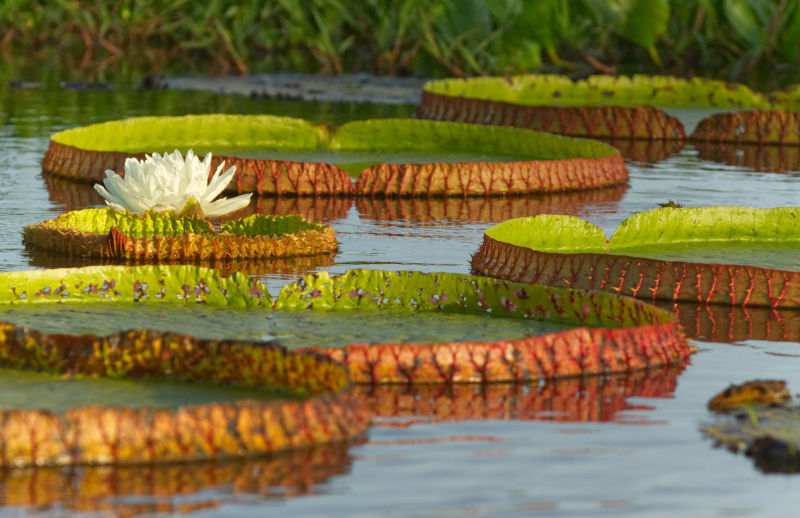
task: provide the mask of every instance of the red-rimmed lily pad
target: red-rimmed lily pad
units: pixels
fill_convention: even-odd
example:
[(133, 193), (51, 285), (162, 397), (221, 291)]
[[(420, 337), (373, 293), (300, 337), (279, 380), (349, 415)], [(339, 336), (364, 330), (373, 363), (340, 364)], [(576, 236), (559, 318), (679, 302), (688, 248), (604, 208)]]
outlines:
[[(142, 158), (145, 153), (192, 149), (196, 153), (214, 152), (211, 171), (224, 159), (226, 166), (236, 165), (236, 176), (227, 189), (237, 192), (253, 192), (280, 195), (316, 195), (447, 196), (518, 194), (594, 188), (617, 184), (627, 179), (627, 171), (618, 152), (607, 144), (509, 128), (404, 119), (383, 119), (352, 122), (336, 128), (314, 125), (304, 120), (262, 115), (254, 116), (212, 115), (175, 117), (141, 117), (75, 128), (54, 134), (42, 164), (45, 170), (72, 178), (100, 182), (106, 169), (122, 172), (125, 157)], [(358, 177), (354, 186), (348, 173)]]
[(508, 282), (456, 274), (354, 270), (334, 278), (324, 272), (311, 275), (283, 289), (276, 300), (276, 309), (352, 310), (357, 309), (422, 312), (435, 311), (461, 313), (488, 318), (506, 317), (547, 321), (579, 327), (522, 338), (418, 343), (367, 343), (338, 348), (314, 349), (346, 364), (355, 383), (397, 383), (519, 381), (630, 371), (657, 365), (677, 363), (693, 352), (671, 314), (646, 305), (631, 305), (632, 299), (616, 296), (609, 298), (601, 292), (587, 292)]
[(430, 81), (424, 86), (422, 103), (417, 112), (417, 116), (428, 119), (514, 126), (569, 135), (619, 139), (684, 139), (684, 128), (678, 120), (655, 107), (698, 107), (749, 108), (770, 107), (767, 97), (744, 86), (715, 80), (696, 78), (688, 80), (664, 76), (596, 76), (574, 81), (565, 76), (549, 75), (525, 75), (509, 77), (487, 77)]
[(86, 209), (65, 213), (51, 220), (25, 227), (22, 237), (27, 245), (72, 256), (141, 261), (241, 261), (331, 253), (338, 247), (333, 229), (329, 226), (309, 221), (298, 215), (272, 216), (257, 214), (244, 218), (230, 220), (222, 224), (219, 229), (206, 220), (192, 216), (183, 216), (173, 212), (159, 212), (149, 211), (142, 215), (116, 211), (110, 207), (102, 209)]
[[(29, 301), (2, 312), (0, 318), (20, 326), (35, 325), (41, 335), (55, 332), (109, 336), (146, 321), (155, 333), (191, 331), (202, 340), (236, 339), (244, 343), (270, 341), (305, 351), (308, 347), (346, 363), (355, 383), (517, 381), (630, 371), (679, 361), (692, 353), (680, 328), (669, 313), (626, 297), (515, 283), (465, 275), (354, 270), (335, 278), (324, 272), (308, 276), (284, 288), (273, 303), (260, 282), (239, 273), (223, 280), (212, 270), (185, 266), (151, 266), (147, 267), (106, 267), (9, 273), (0, 276), (0, 294), (9, 302)], [(205, 310), (214, 305), (257, 307), (263, 310), (236, 313)], [(160, 318), (148, 312), (170, 310)], [(40, 304), (58, 300), (61, 304)]]
[(715, 114), (705, 118), (697, 125), (690, 138), (695, 141), (702, 142), (723, 142), (739, 144), (774, 144), (795, 146), (800, 145), (800, 112), (775, 109), (771, 110), (752, 110), (729, 113), (723, 113)]
[[(290, 352), (280, 346), (249, 341), (199, 339), (175, 333), (142, 330), (122, 331), (103, 336), (89, 335), (50, 334), (4, 322), (0, 326), (0, 365), (18, 369), (32, 369), (75, 376), (101, 376), (115, 378), (162, 378), (185, 381), (205, 381), (284, 391), (285, 396), (270, 400), (247, 400), (186, 405), (175, 408), (82, 406), (61, 412), (13, 408), (0, 410), (0, 458), (5, 466), (64, 464), (148, 463), (241, 457), (346, 440), (364, 433), (369, 417), (350, 396), (348, 372), (327, 357), (309, 352)], [(101, 300), (104, 304), (137, 301), (139, 305), (197, 305), (271, 308), (271, 300), (261, 285), (243, 273), (220, 279), (213, 270), (189, 266), (153, 267), (92, 267), (75, 269), (0, 273), (0, 303), (7, 308), (84, 306)]]
[(683, 208), (665, 207), (634, 215), (623, 222), (608, 241), (601, 229), (576, 217), (544, 215), (507, 221), (487, 230), (481, 248), (472, 258), (472, 269), (483, 274), (512, 280), (586, 289), (597, 289), (647, 299), (779, 308), (797, 308), (800, 303), (800, 208), (789, 207), (769, 209), (741, 207), (715, 207)]

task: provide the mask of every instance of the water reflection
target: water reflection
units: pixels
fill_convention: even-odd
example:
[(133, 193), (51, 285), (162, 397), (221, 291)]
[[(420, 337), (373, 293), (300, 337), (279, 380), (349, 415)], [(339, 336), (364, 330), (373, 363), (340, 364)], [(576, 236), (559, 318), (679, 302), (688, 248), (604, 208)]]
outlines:
[(800, 313), (796, 310), (761, 308), (745, 308), (736, 306), (657, 302), (656, 305), (675, 313), (689, 338), (712, 342), (735, 342), (747, 340), (787, 341), (800, 342)]
[(39, 515), (53, 510), (75, 512), (106, 512), (121, 516), (148, 515), (166, 513), (188, 513), (215, 508), (227, 503), (256, 503), (263, 500), (288, 498), (320, 492), (319, 486), (333, 476), (349, 473), (353, 460), (348, 451), (349, 445), (336, 445), (289, 453), (266, 459), (213, 464), (201, 463), (119, 467), (82, 466), (63, 468), (0, 469), (0, 507), (22, 507), (28, 515)]
[(644, 163), (656, 163), (669, 158), (673, 156), (682, 150), (684, 146), (684, 141), (680, 140), (654, 140), (632, 139), (600, 139), (617, 148), (624, 159)]
[[(313, 271), (330, 267), (335, 264), (335, 253), (317, 255), (262, 259), (201, 261), (191, 264), (217, 269), (224, 278), (237, 271), (256, 276), (268, 274), (290, 279), (303, 276)], [(70, 268), (97, 265), (124, 265), (153, 264), (111, 258), (83, 257), (61, 254), (56, 253), (31, 247), (27, 247), (24, 253), (28, 260), (29, 265), (36, 268)], [(173, 264), (187, 264), (184, 260)]]
[[(356, 397), (378, 418), (373, 425), (406, 427), (418, 423), (471, 420), (531, 420), (565, 422), (631, 422), (619, 413), (628, 410), (648, 411), (653, 408), (640, 402), (632, 403), (627, 400), (632, 397), (647, 398), (670, 398), (675, 390), (678, 377), (686, 367), (685, 363), (680, 365), (605, 377), (600, 376), (552, 381), (541, 384), (512, 384), (400, 385), (356, 386)], [(635, 424), (645, 424), (649, 422), (640, 418)]]
[(379, 221), (405, 221), (417, 224), (422, 223), (428, 225), (450, 225), (452, 221), (469, 222), (499, 222), (509, 219), (545, 213), (572, 214), (580, 214), (590, 205), (608, 205), (612, 207), (622, 199), (628, 188), (626, 184), (601, 189), (547, 194), (532, 196), (511, 196), (448, 198), (357, 198), (354, 203), (360, 215), (364, 218)]
[(777, 173), (796, 172), (800, 171), (800, 146), (781, 145), (736, 144), (726, 143), (696, 142), (692, 144), (697, 150), (701, 159), (749, 169), (758, 172), (770, 172)]

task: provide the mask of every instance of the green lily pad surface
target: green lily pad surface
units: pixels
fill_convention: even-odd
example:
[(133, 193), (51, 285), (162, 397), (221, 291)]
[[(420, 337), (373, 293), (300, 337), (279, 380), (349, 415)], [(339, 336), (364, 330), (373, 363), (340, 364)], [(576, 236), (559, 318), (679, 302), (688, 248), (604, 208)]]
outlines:
[(509, 220), (487, 230), (480, 250), (472, 258), (472, 269), (484, 274), (513, 280), (609, 291), (652, 300), (665, 300), (755, 306), (797, 308), (800, 295), (800, 208), (792, 207), (765, 209), (742, 207), (716, 207), (682, 208), (664, 207), (635, 215), (624, 221), (609, 240), (599, 227), (574, 217), (546, 215)]
[[(464, 371), (464, 379), (523, 379), (599, 371), (629, 370), (648, 365), (650, 355), (657, 364), (677, 361), (692, 352), (670, 313), (614, 295), (516, 284), (465, 275), (355, 270), (338, 277), (318, 273), (285, 287), (274, 301), (258, 281), (240, 273), (223, 280), (215, 271), (192, 266), (104, 267), (0, 273), (0, 319), (20, 326), (33, 325), (46, 339), (53, 332), (74, 334), (72, 339), (91, 344), (95, 337), (118, 336), (121, 330), (148, 328), (177, 330), (214, 339), (239, 340), (258, 348), (258, 342), (275, 341), (293, 348), (311, 349), (333, 357), (346, 350), (346, 361), (355, 380), (366, 381), (357, 369), (386, 362), (386, 369), (404, 373), (407, 381), (415, 381), (414, 369), (423, 368), (418, 375), (428, 382)], [(454, 371), (452, 360), (435, 352), (436, 348), (465, 355)], [(507, 361), (508, 347), (520, 348), (520, 363)], [(385, 356), (379, 361), (360, 357), (365, 352)], [(584, 348), (590, 348), (579, 361), (571, 356)], [(547, 354), (566, 356), (561, 359), (534, 359)], [(563, 349), (546, 352), (561, 340), (565, 342)], [(15, 354), (9, 349), (6, 360), (15, 366)], [(371, 373), (373, 382), (384, 380), (382, 374)], [(482, 363), (467, 357), (482, 354)], [(409, 359), (415, 367), (410, 370), (403, 366)], [(385, 380), (396, 381), (394, 373)]]
[[(767, 95), (752, 90), (744, 85), (701, 78), (685, 79), (663, 76), (610, 76), (598, 75), (574, 81), (565, 76), (547, 75), (523, 75), (510, 77), (486, 77), (436, 80), (425, 84), (421, 104), (416, 113), (418, 118), (520, 127), (568, 135), (619, 140), (633, 139), (683, 140), (696, 124), (690, 140), (707, 141), (774, 143), (797, 143), (797, 119), (791, 111), (780, 113), (774, 110), (791, 110), (794, 103), (786, 93)], [(728, 113), (731, 109), (755, 111), (744, 117)], [(686, 130), (680, 120), (689, 125)]]
[[(99, 209), (95, 208), (71, 211), (60, 215), (52, 220), (51, 227), (103, 234), (110, 232), (112, 227), (116, 227), (127, 236), (133, 238), (144, 238), (156, 236), (180, 236), (187, 233), (207, 235), (215, 235), (218, 231), (214, 229), (208, 221), (192, 216), (182, 216), (173, 211), (163, 212), (149, 211), (142, 215), (138, 215), (122, 212), (107, 207)], [(226, 232), (239, 236), (251, 237), (260, 236), (277, 236), (294, 233), (304, 230), (322, 230), (322, 225), (304, 219), (296, 214), (284, 216), (270, 216), (255, 214), (246, 218), (227, 221), (220, 226), (219, 232)]]
[(275, 342), (290, 349), (313, 346), (322, 347), (343, 347), (353, 343), (410, 342), (434, 342), (511, 339), (556, 332), (576, 327), (570, 324), (535, 320), (486, 316), (482, 318), (455, 313), (425, 312), (414, 315), (412, 325), (407, 311), (394, 310), (376, 311), (277, 311), (267, 312), (257, 309), (228, 310), (204, 305), (150, 305), (130, 303), (107, 304), (101, 303), (87, 303), (79, 305), (57, 304), (37, 304), (4, 309), (0, 306), (0, 320), (46, 333), (90, 334), (103, 335), (144, 327), (155, 330), (176, 332), (206, 339), (228, 339)]
[[(339, 127), (319, 126), (300, 119), (262, 115), (253, 116), (211, 114), (174, 117), (139, 117), (64, 130), (53, 135), (42, 165), (45, 170), (77, 179), (100, 181), (105, 169), (121, 171), (127, 157), (142, 157), (145, 153), (193, 150), (197, 154), (214, 153), (213, 168), (222, 161), (236, 166), (235, 180), (227, 186), (228, 191), (307, 195), (356, 193), (390, 195), (476, 195), (542, 192), (583, 189), (618, 184), (627, 179), (627, 173), (617, 150), (604, 143), (512, 128), (410, 119), (381, 119), (350, 122)], [(354, 186), (350, 176), (358, 179)]]
[(41, 223), (24, 227), (23, 240), (29, 247), (56, 252), (60, 255), (134, 261), (241, 262), (240, 268), (251, 271), (261, 260), (306, 255), (329, 254), (338, 248), (332, 227), (307, 220), (296, 214), (277, 216), (258, 214), (225, 222), (217, 230), (209, 221), (193, 216), (183, 216), (173, 211), (159, 212), (149, 210), (143, 214), (120, 213), (110, 207), (71, 211)]
[(454, 97), (460, 96), (528, 105), (553, 105), (570, 106), (607, 105), (633, 107), (644, 105), (672, 107), (715, 107), (746, 108), (769, 107), (770, 103), (766, 96), (750, 89), (744, 85), (703, 78), (683, 79), (667, 76), (634, 75), (630, 77), (597, 75), (575, 81), (566, 76), (537, 74), (506, 77), (482, 77), (465, 79), (446, 79), (428, 82), (424, 89), (429, 92)]
[(192, 148), (197, 155), (210, 152), (253, 158), (290, 159), (294, 161), (326, 162), (328, 157), (340, 163), (387, 161), (382, 159), (384, 152), (390, 163), (401, 163), (408, 159), (411, 163), (432, 162), (444, 157), (446, 162), (460, 161), (459, 156), (497, 160), (533, 160), (581, 158), (596, 158), (617, 154), (609, 145), (590, 141), (578, 141), (552, 135), (521, 131), (511, 128), (495, 128), (453, 123), (442, 123), (412, 119), (381, 119), (350, 122), (339, 127), (318, 126), (300, 119), (264, 115), (250, 116), (212, 114), (177, 117), (142, 117), (102, 123), (63, 131), (52, 136), (51, 141), (94, 151), (113, 151), (131, 153), (171, 152), (174, 148), (185, 152)]
[(173, 408), (185, 405), (230, 402), (252, 399), (262, 400), (285, 399), (296, 399), (297, 395), (277, 390), (224, 386), (207, 383), (190, 383), (166, 380), (132, 380), (69, 376), (27, 371), (0, 369), (0, 409), (48, 410), (52, 412), (63, 412), (72, 408), (95, 405), (120, 408)]
[[(202, 152), (211, 152), (216, 155), (233, 156), (247, 159), (268, 160), (279, 160), (299, 162), (332, 164), (346, 171), (353, 178), (358, 178), (363, 170), (379, 164), (413, 164), (479, 162), (509, 162), (527, 159), (522, 153), (495, 151), (471, 151), (466, 149), (458, 151), (436, 150), (423, 151), (361, 150), (290, 150), (275, 148), (230, 148), (213, 146)], [(536, 159), (547, 160), (565, 158), (556, 154), (548, 155), (548, 150), (544, 150)]]
[(581, 219), (570, 216), (546, 215), (510, 220), (487, 230), (486, 235), (495, 239), (544, 252), (565, 253), (605, 253), (677, 261), (754, 266), (796, 271), (800, 271), (800, 207), (765, 209), (742, 207), (665, 208), (637, 214), (624, 221), (608, 240), (601, 229)]

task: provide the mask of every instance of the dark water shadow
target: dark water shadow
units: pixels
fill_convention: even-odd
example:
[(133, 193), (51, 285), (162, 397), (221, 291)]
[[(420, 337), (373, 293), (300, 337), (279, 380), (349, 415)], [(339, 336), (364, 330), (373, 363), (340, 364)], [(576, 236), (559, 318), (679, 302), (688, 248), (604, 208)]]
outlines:
[(323, 492), (319, 486), (332, 477), (348, 473), (354, 460), (348, 452), (350, 443), (287, 453), (264, 459), (218, 463), (195, 463), (118, 467), (89, 466), (11, 469), (0, 470), (0, 511), (11, 508), (29, 515), (85, 513), (100, 513), (104, 515), (129, 516), (178, 513), (183, 514), (213, 509), (227, 503), (254, 504)]
[[(402, 427), (418, 423), (450, 422), (468, 420), (532, 420), (562, 422), (621, 422), (633, 424), (654, 424), (640, 415), (633, 419), (620, 413), (626, 411), (649, 412), (653, 407), (641, 401), (629, 402), (628, 398), (671, 398), (676, 388), (678, 375), (686, 368), (685, 364), (616, 375), (565, 379), (538, 384), (457, 384), (356, 386), (355, 395), (378, 419), (372, 425)], [(383, 421), (379, 418), (401, 418)]]

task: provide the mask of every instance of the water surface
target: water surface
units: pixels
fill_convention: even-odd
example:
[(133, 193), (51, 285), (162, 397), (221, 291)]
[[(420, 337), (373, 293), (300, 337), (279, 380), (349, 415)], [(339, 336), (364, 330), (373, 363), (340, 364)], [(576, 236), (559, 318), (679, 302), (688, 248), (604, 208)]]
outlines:
[[(643, 384), (633, 393), (621, 382), (577, 388), (556, 383), (541, 396), (577, 406), (594, 397), (607, 420), (593, 420), (581, 412), (541, 412), (541, 420), (510, 419), (497, 410), (445, 420), (401, 413), (379, 415), (364, 444), (355, 445), (342, 454), (324, 454), (271, 468), (259, 461), (237, 464), (236, 470), (199, 464), (195, 471), (150, 475), (162, 483), (137, 485), (145, 477), (130, 470), (91, 471), (41, 472), (32, 484), (30, 472), (0, 478), (0, 495), (7, 495), (2, 515), (88, 514), (93, 509), (133, 508), (152, 514), (196, 511), (198, 516), (332, 516), (351, 517), (558, 516), (715, 517), (726, 516), (793, 517), (800, 502), (800, 476), (764, 476), (746, 457), (715, 448), (700, 432), (700, 427), (714, 419), (704, 407), (709, 397), (731, 384), (755, 378), (786, 379), (792, 392), (800, 392), (800, 343), (747, 338), (726, 339), (718, 333), (719, 342), (694, 342), (702, 348), (671, 386)], [(625, 218), (671, 199), (687, 206), (715, 205), (788, 206), (800, 204), (797, 169), (779, 175), (701, 158), (697, 150), (689, 145), (658, 163), (627, 161), (631, 176), (629, 187), (590, 193), (472, 200), (253, 201), (265, 211), (307, 211), (332, 223), (341, 246), (332, 263), (261, 275), (273, 293), (302, 273), (326, 269), (336, 273), (355, 267), (468, 273), (469, 256), (478, 249), (485, 229), (503, 219), (543, 213), (564, 213), (586, 218), (610, 235)], [(21, 244), (20, 228), (97, 200), (52, 190), (38, 168), (50, 133), (68, 127), (134, 115), (212, 112), (261, 113), (307, 117), (317, 123), (338, 124), (357, 117), (410, 115), (414, 107), (375, 108), (359, 105), (311, 105), (167, 92), (0, 91), (0, 209), (5, 230), (0, 233), (0, 271), (31, 268), (31, 258)], [(445, 393), (396, 394), (390, 398), (399, 408), (422, 407), (459, 409), (469, 402), (507, 401), (477, 393), (474, 398), (460, 399)], [(84, 482), (89, 475), (110, 482), (93, 494)], [(203, 481), (176, 487), (166, 482), (191, 476)], [(748, 312), (736, 313), (734, 323), (746, 328)], [(614, 395), (625, 401), (612, 407), (605, 405)], [(521, 388), (537, 394), (540, 383)], [(286, 482), (274, 473), (295, 477)], [(782, 336), (753, 333), (745, 336)], [(374, 403), (388, 401), (375, 395)]]

